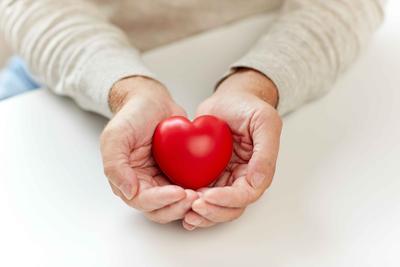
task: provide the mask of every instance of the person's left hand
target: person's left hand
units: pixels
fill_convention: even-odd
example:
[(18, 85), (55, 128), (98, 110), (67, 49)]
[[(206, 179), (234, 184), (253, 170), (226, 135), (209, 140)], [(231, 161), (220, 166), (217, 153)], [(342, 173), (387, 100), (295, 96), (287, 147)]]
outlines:
[(198, 116), (208, 114), (216, 116), (226, 121), (232, 130), (234, 145), (233, 157), (224, 172), (211, 188), (204, 188), (199, 190), (200, 198), (193, 202), (191, 211), (186, 214), (182, 223), (185, 229), (192, 230), (198, 227), (208, 227), (218, 223), (230, 221), (239, 217), (248, 205), (257, 200), (271, 183), (274, 173), (279, 146), (282, 123), (280, 117), (275, 109), (277, 102), (277, 90), (274, 84), (265, 76), (253, 70), (246, 69), (238, 71), (223, 81), (214, 94), (200, 105), (197, 112)]

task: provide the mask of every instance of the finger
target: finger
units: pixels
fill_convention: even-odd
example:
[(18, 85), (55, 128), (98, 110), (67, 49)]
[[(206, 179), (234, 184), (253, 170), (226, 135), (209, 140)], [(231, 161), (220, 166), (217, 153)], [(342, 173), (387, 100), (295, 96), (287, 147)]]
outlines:
[[(117, 193), (118, 196), (129, 206), (137, 209), (140, 210), (139, 207), (136, 202), (137, 202), (137, 196), (133, 199), (130, 200), (125, 197), (119, 189), (110, 182), (110, 183), (112, 186), (112, 188), (116, 189)], [(143, 179), (139, 179), (138, 181), (139, 185), (138, 186), (138, 190), (137, 194), (138, 195), (142, 192), (150, 188), (154, 187), (154, 184), (153, 186), (152, 181), (150, 181)]]
[(203, 228), (210, 227), (216, 224), (215, 222), (210, 221), (207, 219), (192, 211), (189, 211), (185, 216), (182, 222), (182, 224), (185, 229), (190, 231), (193, 230), (198, 227)]
[(251, 132), (253, 143), (253, 153), (249, 163), (249, 169), (247, 179), (250, 185), (256, 190), (258, 197), (262, 194), (272, 181), (273, 176), (275, 171), (276, 161), (278, 155), (282, 122), (276, 111), (264, 110), (263, 112), (253, 118)]
[(187, 223), (183, 220), (182, 222), (182, 226), (185, 227), (183, 228), (189, 231), (191, 231), (195, 229), (197, 227), (193, 225), (191, 225)]
[(121, 140), (120, 134), (113, 130), (104, 130), (101, 137), (101, 152), (103, 161), (104, 171), (105, 174), (111, 183), (117, 187), (124, 195), (129, 200), (133, 198), (137, 194), (138, 186), (138, 180), (135, 173), (131, 167), (129, 163), (128, 154), (126, 150), (128, 148), (124, 146), (124, 140)]
[(110, 186), (112, 190), (112, 191), (114, 194), (115, 195), (119, 197), (123, 196), (122, 195), (121, 191), (114, 185), (109, 181)]
[(245, 208), (229, 208), (218, 206), (208, 203), (204, 200), (203, 199), (199, 199), (193, 202), (192, 208), (195, 212), (211, 222), (219, 223), (231, 221), (237, 218), (243, 213), (244, 209)]
[(186, 190), (186, 198), (183, 199), (175, 203), (165, 207), (146, 213), (146, 217), (153, 221), (163, 224), (171, 222), (183, 218), (187, 212), (191, 209), (192, 203), (198, 198), (198, 194), (192, 190)]
[(164, 186), (158, 186), (149, 188), (139, 192), (137, 196), (129, 202), (131, 206), (142, 211), (149, 212), (172, 204), (185, 198), (186, 197), (186, 193), (184, 189), (178, 186), (174, 185), (168, 185)]
[(123, 194), (127, 199), (131, 199), (137, 194), (138, 186), (138, 181), (135, 173), (131, 167), (120, 164), (122, 165), (105, 166), (105, 174), (110, 182), (112, 184), (116, 186)]
[(229, 182), (231, 175), (231, 173), (229, 172), (224, 172), (218, 179), (212, 187), (219, 187), (226, 186)]
[(158, 184), (156, 185), (162, 186), (171, 184), (167, 178), (162, 175), (157, 175), (153, 177), (154, 181)]
[(248, 183), (245, 177), (241, 177), (236, 180), (232, 186), (218, 187), (214, 188), (210, 188), (201, 192), (203, 193), (202, 198), (207, 202), (219, 206), (230, 208), (243, 208), (247, 206), (256, 200), (257, 196), (255, 191)]

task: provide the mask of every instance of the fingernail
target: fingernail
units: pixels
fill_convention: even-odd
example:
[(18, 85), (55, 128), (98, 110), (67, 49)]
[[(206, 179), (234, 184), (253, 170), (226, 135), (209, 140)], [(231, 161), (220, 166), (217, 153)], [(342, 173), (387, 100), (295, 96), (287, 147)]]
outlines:
[(196, 227), (192, 225), (188, 224), (186, 227), (187, 230), (191, 231), (195, 229)]
[(257, 188), (261, 187), (264, 182), (266, 178), (265, 175), (264, 175), (260, 173), (255, 173), (252, 177), (251, 183), (252, 183), (253, 188)]
[(132, 190), (133, 192), (132, 187), (132, 185), (128, 182), (123, 183), (120, 187), (121, 192), (122, 192), (126, 199), (131, 200), (133, 197), (134, 196)]
[(195, 226), (197, 226), (201, 224), (203, 220), (202, 219), (198, 217), (195, 217), (193, 218), (189, 221), (185, 221), (189, 224)]

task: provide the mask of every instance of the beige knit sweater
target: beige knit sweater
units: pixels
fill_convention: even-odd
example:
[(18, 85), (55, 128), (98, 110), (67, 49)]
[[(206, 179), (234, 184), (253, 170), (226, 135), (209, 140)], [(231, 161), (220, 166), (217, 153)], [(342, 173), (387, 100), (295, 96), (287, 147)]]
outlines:
[(81, 107), (109, 117), (111, 114), (108, 105), (108, 93), (113, 84), (121, 78), (133, 75), (155, 76), (142, 63), (139, 52), (248, 16), (268, 11), (280, 13), (279, 19), (260, 39), (250, 51), (230, 67), (242, 66), (257, 69), (272, 79), (278, 87), (280, 96), (279, 110), (282, 114), (292, 110), (308, 100), (317, 97), (327, 90), (337, 77), (355, 58), (360, 49), (380, 23), (383, 16), (383, 0), (190, 0), (0, 0), (0, 28), (11, 47), (27, 61), (33, 72), (58, 94), (71, 96)]

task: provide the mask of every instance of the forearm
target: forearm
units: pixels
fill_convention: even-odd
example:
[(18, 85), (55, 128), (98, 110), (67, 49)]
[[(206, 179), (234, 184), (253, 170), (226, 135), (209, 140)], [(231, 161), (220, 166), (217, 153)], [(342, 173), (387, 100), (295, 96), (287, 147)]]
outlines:
[(25, 59), (33, 72), (51, 89), (60, 95), (67, 95), (75, 99), (81, 107), (107, 116), (111, 115), (108, 103), (108, 97), (110, 89), (115, 82), (122, 78), (133, 75), (152, 76), (150, 72), (143, 66), (138, 51), (131, 47), (126, 37), (119, 29), (108, 23), (106, 19), (93, 6), (82, 1), (28, 0), (1, 0), (0, 5), (0, 27), (6, 39), (16, 52)]

